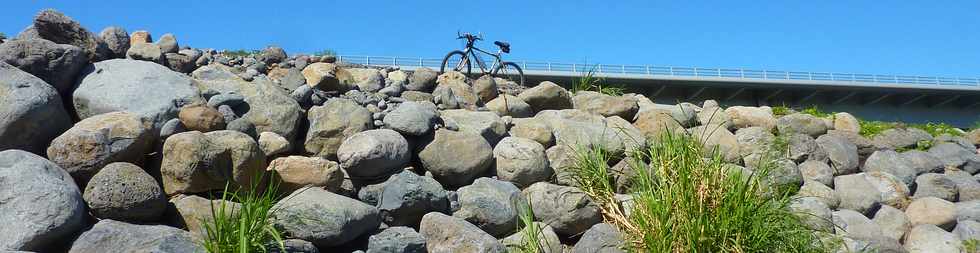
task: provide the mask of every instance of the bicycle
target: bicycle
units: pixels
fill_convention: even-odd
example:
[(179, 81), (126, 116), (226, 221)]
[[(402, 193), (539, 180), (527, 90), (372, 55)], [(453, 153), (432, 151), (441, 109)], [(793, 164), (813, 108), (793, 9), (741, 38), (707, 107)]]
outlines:
[[(482, 34), (478, 35), (467, 33), (461, 34), (457, 31), (457, 39), (466, 39), (466, 47), (462, 50), (455, 50), (447, 54), (444, 58), (441, 65), (440, 73), (445, 73), (449, 64), (453, 64), (452, 71), (462, 72), (468, 76), (472, 75), (472, 68), (471, 61), (475, 61), (479, 69), (483, 75), (488, 74), (493, 77), (503, 78), (516, 83), (524, 87), (525, 79), (523, 71), (516, 63), (512, 62), (503, 61), (500, 55), (510, 52), (510, 44), (503, 41), (494, 41), (494, 44), (498, 46), (499, 50), (495, 53), (491, 53), (478, 48), (474, 45), (476, 41), (483, 40)], [(478, 56), (476, 52), (480, 52), (495, 58), (491, 66), (487, 67), (486, 63)], [(456, 57), (460, 59), (453, 59)]]

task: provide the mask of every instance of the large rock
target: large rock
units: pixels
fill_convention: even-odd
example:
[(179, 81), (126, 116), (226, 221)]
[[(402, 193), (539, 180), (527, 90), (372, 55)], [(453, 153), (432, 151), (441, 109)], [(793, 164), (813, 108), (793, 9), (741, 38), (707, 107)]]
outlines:
[(385, 86), (385, 81), (382, 75), (377, 69), (371, 68), (351, 68), (347, 70), (351, 75), (355, 85), (357, 86), (359, 90), (369, 92), (376, 92)]
[(386, 114), (383, 120), (385, 126), (400, 133), (411, 136), (421, 136), (430, 132), (439, 120), (438, 112), (434, 104), (426, 102), (416, 102), (408, 101), (400, 104), (398, 107)]
[(439, 76), (436, 87), (432, 92), (434, 102), (446, 109), (457, 109), (461, 108), (473, 110), (480, 106), (484, 103), (473, 88), (467, 81), (466, 77), (462, 74), (458, 72), (448, 72)]
[(697, 113), (697, 117), (698, 121), (701, 125), (722, 125), (728, 128), (732, 128), (733, 125), (727, 113), (716, 104), (711, 104), (706, 101), (706, 102), (701, 111)]
[(980, 200), (980, 178), (972, 177), (969, 173), (957, 170), (948, 170), (944, 173), (947, 178), (955, 183), (958, 194), (957, 201), (965, 201)]
[(625, 119), (633, 119), (639, 108), (638, 104), (634, 98), (630, 96), (613, 96), (591, 91), (578, 91), (572, 99), (574, 108), (596, 114), (602, 115), (603, 117), (618, 116)]
[(905, 233), (909, 231), (911, 227), (911, 223), (903, 211), (887, 205), (882, 205), (880, 209), (875, 214), (872, 220), (874, 222), (881, 228), (884, 236), (899, 241), (902, 239)]
[(598, 206), (583, 192), (575, 187), (554, 185), (546, 182), (540, 182), (532, 185), (525, 189), (523, 193), (527, 197), (534, 212), (534, 216), (539, 220), (554, 227), (556, 234), (567, 236), (576, 235), (586, 231), (595, 224), (602, 222), (602, 217), (599, 212)]
[(835, 130), (847, 132), (856, 134), (860, 133), (860, 121), (855, 117), (849, 113), (843, 112), (833, 114), (833, 129)]
[(614, 154), (620, 154), (646, 146), (646, 140), (641, 129), (632, 125), (627, 121), (616, 116), (605, 118), (579, 110), (570, 109), (557, 111), (551, 110), (539, 112), (535, 117), (550, 127), (553, 131), (556, 141), (556, 145), (566, 145), (570, 147), (600, 147)]
[(408, 227), (396, 226), (384, 230), (377, 234), (370, 236), (366, 253), (426, 253), (426, 242), (424, 237), (413, 229)]
[(439, 73), (429, 68), (422, 67), (414, 70), (410, 78), (405, 86), (406, 89), (412, 91), (430, 91), (434, 86)]
[(544, 122), (541, 119), (531, 118), (525, 119), (513, 119), (513, 125), (509, 131), (509, 135), (513, 137), (520, 137), (534, 140), (547, 148), (553, 146), (555, 143), (553, 132), (549, 125)]
[(854, 210), (862, 213), (869, 214), (879, 206), (881, 202), (881, 196), (875, 186), (862, 174), (853, 174), (840, 176), (834, 178), (834, 184), (837, 195), (840, 199), (840, 208)]
[(284, 49), (280, 47), (276, 46), (268, 46), (262, 50), (262, 51), (258, 56), (258, 60), (262, 61), (266, 64), (269, 65), (282, 62), (287, 59), (287, 55)]
[(717, 125), (708, 125), (695, 127), (689, 130), (693, 137), (702, 143), (706, 155), (719, 154), (725, 161), (732, 162), (738, 161), (740, 157), (739, 143), (736, 136), (723, 126)]
[(905, 212), (910, 222), (913, 227), (923, 224), (935, 225), (947, 230), (951, 230), (956, 226), (957, 213), (956, 206), (951, 202), (933, 197), (925, 197), (914, 200), (906, 209)]
[(197, 88), (192, 80), (184, 75), (172, 71), (160, 65), (148, 62), (120, 59), (115, 59), (94, 63), (81, 74), (78, 87), (73, 94), (73, 103), (79, 117), (83, 119), (105, 113), (119, 111), (127, 111), (148, 119), (156, 129), (160, 129), (165, 122), (178, 116), (179, 110), (182, 106), (196, 102), (204, 102)]
[(777, 121), (774, 116), (770, 107), (758, 107), (736, 106), (725, 108), (726, 113), (731, 120), (734, 127), (739, 128), (758, 126), (770, 130), (776, 126)]
[(969, 150), (953, 143), (940, 143), (930, 148), (928, 152), (936, 157), (945, 164), (946, 168), (958, 168), (972, 174), (980, 172), (980, 155), (978, 155), (976, 150)]
[(424, 215), (421, 223), (419, 231), (426, 240), (426, 248), (428, 252), (439, 253), (449, 252), (462, 253), (501, 253), (506, 252), (505, 246), (497, 241), (497, 239), (462, 219), (435, 212)]
[(607, 223), (598, 223), (585, 232), (572, 249), (572, 253), (621, 253), (626, 252), (622, 249), (626, 244), (617, 228)]
[(57, 89), (58, 93), (64, 96), (71, 94), (78, 74), (88, 61), (83, 50), (75, 46), (55, 43), (44, 39), (30, 39), (28, 40), (16, 40), (0, 44), (0, 60), (38, 77)]
[(109, 219), (132, 222), (149, 222), (158, 220), (166, 209), (167, 201), (163, 191), (154, 178), (139, 167), (130, 163), (119, 162), (106, 165), (93, 177), (85, 189), (83, 197), (93, 215), (101, 219)]
[(980, 200), (974, 200), (972, 201), (957, 202), (955, 205), (956, 211), (956, 215), (958, 220), (969, 220), (980, 221)]
[(205, 252), (204, 248), (192, 238), (189, 232), (177, 228), (161, 225), (138, 225), (108, 219), (100, 221), (91, 229), (83, 233), (74, 241), (69, 253), (94, 253), (111, 251), (116, 252)]
[(877, 171), (858, 174), (865, 176), (866, 180), (874, 186), (877, 194), (879, 194), (881, 203), (897, 207), (903, 207), (909, 203), (909, 197), (911, 192), (906, 184), (905, 184), (898, 178), (886, 172)]
[(753, 154), (766, 154), (773, 151), (775, 136), (772, 132), (761, 127), (746, 127), (739, 129), (734, 133), (739, 146), (740, 155), (744, 157)]
[(344, 140), (337, 151), (337, 155), (342, 168), (354, 179), (374, 179), (391, 174), (408, 163), (411, 158), (410, 148), (406, 139), (398, 133), (393, 130), (387, 129), (377, 129), (357, 133)]
[[(537, 229), (533, 230), (529, 227), (525, 227), (524, 229), (505, 238), (501, 239), (501, 241), (508, 249), (513, 251), (520, 250), (529, 243), (533, 245), (539, 249), (541, 253), (559, 253), (563, 252), (563, 246), (558, 236), (554, 231), (552, 227), (546, 224), (539, 222), (533, 222)], [(537, 242), (530, 242), (531, 238), (527, 236), (532, 233), (537, 233), (534, 238), (537, 238)]]
[(883, 150), (875, 152), (865, 160), (862, 171), (869, 172), (879, 171), (882, 172), (886, 172), (899, 178), (905, 184), (909, 185), (914, 181), (917, 174), (917, 171), (906, 162), (899, 153), (891, 150)]
[[(303, 115), (303, 111), (299, 104), (277, 85), (265, 78), (256, 78), (251, 82), (247, 82), (231, 72), (230, 68), (219, 64), (212, 64), (197, 69), (190, 75), (197, 79), (203, 93), (210, 94), (220, 94), (235, 93), (244, 96), (244, 104), (236, 107), (236, 111), (243, 110), (242, 118), (255, 126), (256, 133), (265, 132), (273, 132), (282, 136), (289, 140), (296, 138), (300, 133), (300, 123)], [(228, 122), (228, 129), (232, 129), (233, 122)]]
[(389, 178), (385, 183), (381, 192), (378, 207), (382, 221), (389, 226), (417, 226), (424, 215), (430, 212), (449, 212), (449, 201), (447, 197), (447, 193), (435, 179), (417, 175), (410, 171), (404, 171)]
[(915, 169), (917, 175), (930, 172), (942, 172), (945, 165), (943, 161), (941, 161), (935, 156), (928, 152), (917, 150), (909, 150), (902, 153), (901, 154), (906, 166), (910, 166), (914, 171)]
[(496, 162), (496, 174), (500, 180), (508, 181), (513, 183), (519, 187), (525, 187), (537, 182), (546, 181), (553, 177), (554, 171), (550, 168), (543, 145), (530, 139), (515, 137), (506, 137), (495, 146), (493, 151)]
[(980, 241), (980, 222), (975, 221), (971, 220), (965, 220), (963, 221), (959, 221), (956, 227), (952, 232), (958, 236), (962, 241), (973, 240)]
[(529, 104), (528, 104), (518, 97), (507, 94), (503, 94), (486, 103), (486, 107), (500, 116), (511, 116), (517, 118), (533, 117), (533, 111)]
[(834, 172), (830, 166), (823, 162), (808, 160), (798, 165), (798, 168), (805, 181), (810, 180), (815, 181), (828, 186), (833, 186), (833, 182)]
[(18, 36), (18, 39), (23, 39), (42, 38), (60, 44), (67, 44), (76, 46), (85, 50), (89, 60), (94, 62), (104, 59), (108, 59), (110, 52), (104, 43), (100, 42), (93, 34), (83, 27), (76, 21), (65, 15), (53, 9), (46, 9), (38, 13), (34, 18), (32, 25)]
[(789, 134), (786, 138), (788, 143), (785, 157), (789, 158), (795, 162), (800, 162), (808, 160), (813, 160), (822, 162), (826, 162), (829, 160), (827, 152), (818, 145), (813, 137), (803, 134)]
[(0, 150), (17, 149), (43, 155), (50, 142), (63, 132), (72, 126), (72, 122), (62, 103), (62, 99), (55, 89), (40, 79), (18, 69), (4, 62), (0, 62), (0, 115), (4, 115), (0, 119)]
[(834, 230), (834, 225), (832, 221), (832, 211), (824, 202), (814, 197), (795, 198), (790, 202), (789, 209), (799, 217), (799, 218), (807, 228), (818, 231), (830, 232)]
[(169, 210), (169, 223), (174, 226), (188, 230), (194, 238), (205, 238), (207, 235), (206, 225), (214, 222), (214, 213), (223, 208), (226, 213), (238, 213), (241, 209), (241, 205), (235, 202), (224, 200), (211, 200), (195, 195), (185, 195), (181, 194), (175, 196), (170, 199), (173, 208)]
[(779, 118), (776, 122), (776, 127), (781, 134), (796, 133), (809, 135), (815, 137), (825, 134), (828, 128), (827, 124), (825, 124), (823, 119), (808, 114), (798, 113), (786, 115)]
[(126, 53), (126, 59), (128, 59), (151, 62), (163, 65), (166, 61), (165, 55), (159, 45), (148, 43), (135, 43), (137, 44), (132, 44)]
[(665, 110), (654, 109), (639, 112), (636, 116), (636, 121), (632, 124), (644, 134), (645, 138), (652, 139), (658, 139), (668, 132), (676, 133), (681, 132), (682, 127), (680, 123), (672, 117), (669, 111)]
[(142, 121), (139, 116), (128, 112), (111, 112), (84, 119), (57, 138), (53, 140), (47, 150), (48, 157), (54, 162), (66, 170), (83, 185), (105, 165), (115, 162), (141, 163), (148, 152), (152, 152), (155, 133), (151, 130), (152, 126), (147, 122)]
[(259, 134), (258, 143), (260, 147), (263, 151), (267, 157), (275, 157), (290, 151), (292, 148), (292, 144), (286, 138), (279, 135), (273, 132), (263, 132)]
[(980, 128), (976, 129), (974, 129), (970, 131), (965, 134), (965, 138), (966, 138), (971, 141), (974, 145), (980, 145)]
[(275, 171), (281, 183), (279, 186), (282, 192), (286, 193), (290, 193), (306, 186), (311, 186), (320, 187), (332, 192), (335, 192), (339, 190), (343, 181), (344, 175), (338, 163), (318, 157), (289, 156), (285, 157), (277, 158), (270, 163), (267, 169), (269, 171)]
[(308, 65), (302, 72), (307, 84), (314, 88), (326, 91), (332, 91), (345, 92), (356, 86), (348, 81), (352, 79), (351, 73), (344, 69), (338, 67), (331, 63), (325, 63), (319, 62)]
[(823, 202), (831, 209), (836, 209), (840, 203), (840, 199), (834, 189), (815, 181), (805, 180), (803, 184), (797, 193), (797, 197), (814, 197)]
[(161, 49), (162, 53), (177, 53), (180, 49), (176, 36), (170, 33), (166, 33), (159, 37), (159, 39), (156, 43)]
[[(452, 187), (457, 187), (469, 184), (476, 178), (486, 173), (493, 163), (492, 147), (482, 136), (469, 132), (438, 129), (435, 134), (433, 141), (428, 144), (417, 154), (425, 169), (432, 173), (435, 178), (445, 185)], [(455, 154), (450, 157), (445, 154)]]
[(373, 120), (370, 112), (353, 101), (346, 99), (333, 99), (321, 106), (313, 107), (308, 113), (308, 117), (310, 124), (310, 128), (306, 136), (305, 145), (305, 149), (307, 153), (325, 158), (332, 159), (337, 156), (337, 151), (345, 139), (357, 133), (373, 128)]
[(99, 34), (101, 41), (104, 42), (107, 48), (111, 53), (110, 58), (124, 58), (130, 46), (130, 37), (128, 33), (123, 27), (111, 26), (103, 29)]
[(38, 251), (43, 252), (57, 242), (69, 241), (74, 234), (84, 226), (85, 206), (81, 193), (69, 174), (57, 165), (37, 155), (19, 150), (0, 151), (0, 189), (0, 199), (4, 200), (0, 206), (0, 220), (6, 224), (0, 227), (0, 249), (13, 250)]
[(222, 189), (229, 183), (232, 190), (236, 187), (249, 187), (253, 182), (261, 177), (266, 167), (266, 157), (260, 149), (254, 139), (243, 133), (229, 130), (222, 130), (206, 133), (193, 131), (176, 134), (168, 138), (162, 147), (163, 157), (161, 167), (162, 181), (165, 192), (169, 195), (177, 193), (195, 193)]
[(827, 152), (828, 157), (831, 163), (831, 167), (835, 169), (835, 175), (840, 175), (856, 173), (858, 171), (859, 159), (856, 145), (844, 137), (837, 135), (831, 135), (823, 135), (817, 138), (816, 141), (819, 147)]
[(520, 190), (511, 183), (483, 177), (477, 179), (470, 185), (462, 187), (457, 191), (460, 209), (452, 215), (475, 225), (492, 236), (502, 237), (514, 232), (518, 225), (518, 216), (520, 211), (527, 204), (521, 194)]
[(269, 220), (279, 229), (290, 237), (309, 241), (322, 248), (341, 245), (351, 241), (364, 234), (376, 230), (381, 223), (377, 209), (361, 202), (318, 188), (304, 188), (294, 192), (279, 202), (272, 208), (277, 211), (269, 213)]
[(913, 227), (905, 239), (904, 248), (910, 253), (943, 252), (963, 252), (963, 243), (955, 234), (948, 232), (934, 225), (924, 224)]
[(181, 121), (182, 125), (186, 127), (188, 130), (204, 132), (208, 132), (218, 130), (223, 130), (226, 125), (223, 115), (215, 109), (201, 104), (195, 104), (182, 107), (178, 113), (178, 117)]
[(904, 148), (916, 147), (920, 141), (931, 141), (932, 137), (930, 134), (920, 129), (914, 128), (892, 128), (883, 131), (871, 138), (875, 146), (879, 148), (895, 149)]
[(835, 234), (841, 235), (861, 240), (872, 242), (880, 241), (884, 236), (879, 226), (864, 215), (856, 211), (845, 209), (833, 212), (832, 217), (835, 227)]
[(926, 173), (915, 178), (916, 190), (914, 196), (915, 198), (934, 197), (949, 201), (958, 201), (958, 194), (959, 192), (956, 183), (943, 174), (933, 173)]
[(531, 109), (535, 112), (546, 110), (557, 110), (573, 108), (573, 104), (571, 99), (571, 95), (567, 90), (552, 82), (546, 81), (534, 87), (523, 91), (517, 96), (520, 98), (531, 106)]

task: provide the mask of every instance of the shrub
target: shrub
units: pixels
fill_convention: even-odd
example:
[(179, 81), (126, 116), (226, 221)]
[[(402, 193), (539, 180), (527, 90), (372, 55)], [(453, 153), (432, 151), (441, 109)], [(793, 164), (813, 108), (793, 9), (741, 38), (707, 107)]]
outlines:
[(247, 191), (230, 191), (227, 183), (221, 196), (221, 200), (241, 203), (239, 210), (235, 210), (223, 204), (217, 205), (212, 201), (211, 209), (213, 220), (204, 222), (206, 235), (202, 243), (206, 250), (211, 253), (244, 252), (269, 252), (267, 246), (271, 243), (278, 244), (277, 248), (283, 248), (281, 233), (267, 219), (278, 199), (278, 180), (273, 179), (263, 191), (260, 183), (253, 183)]
[(335, 56), (337, 55), (336, 51), (329, 49), (322, 49), (324, 50), (320, 50), (313, 53), (313, 55), (322, 56)]
[(818, 117), (822, 118), (826, 118), (831, 116), (834, 114), (831, 112), (827, 112), (820, 110), (818, 106), (814, 105), (813, 105), (802, 110), (801, 113), (807, 114)]
[(784, 104), (777, 106), (771, 106), (774, 116), (778, 117), (788, 115), (793, 113), (793, 110)]
[(605, 84), (603, 78), (595, 76), (596, 72), (596, 67), (594, 66), (588, 71), (573, 81), (572, 92), (575, 93), (579, 91), (592, 91), (614, 96), (622, 96), (625, 92), (625, 88), (622, 86)]
[(751, 176), (732, 172), (718, 153), (707, 156), (700, 142), (692, 137), (667, 133), (649, 147), (629, 154), (630, 164), (636, 172), (628, 192), (634, 197), (630, 215), (625, 215), (623, 206), (613, 197), (615, 193), (608, 171), (612, 156), (600, 148), (578, 148), (575, 164), (572, 168), (573, 176), (581, 189), (598, 203), (605, 219), (622, 230), (630, 251), (639, 252), (822, 252), (827, 249), (814, 232), (807, 229), (798, 216), (788, 210), (790, 195), (776, 193), (758, 179), (765, 178), (773, 160), (767, 159)]

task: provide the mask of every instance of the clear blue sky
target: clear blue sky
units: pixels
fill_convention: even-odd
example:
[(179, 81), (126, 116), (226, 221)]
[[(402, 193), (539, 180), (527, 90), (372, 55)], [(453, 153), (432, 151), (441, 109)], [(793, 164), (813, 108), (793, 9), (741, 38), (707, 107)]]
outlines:
[[(42, 8), (57, 8), (95, 32), (109, 25), (119, 25), (130, 31), (145, 29), (157, 36), (169, 32), (174, 33), (181, 44), (202, 48), (260, 48), (268, 44), (280, 45), (291, 53), (332, 49), (341, 54), (442, 57), (447, 51), (461, 46), (454, 38), (456, 31), (482, 31), (490, 41), (497, 39), (510, 41), (514, 50), (509, 59), (542, 60), (612, 64), (644, 64), (686, 66), (763, 68), (781, 70), (854, 72), (880, 74), (907, 74), (962, 77), (980, 77), (980, 1), (742, 1), (515, 1), (226, 1), (38, 1), (5, 1), (0, 20), (0, 31), (12, 36), (29, 24), (32, 16)], [(483, 48), (493, 48), (491, 42), (483, 42)]]

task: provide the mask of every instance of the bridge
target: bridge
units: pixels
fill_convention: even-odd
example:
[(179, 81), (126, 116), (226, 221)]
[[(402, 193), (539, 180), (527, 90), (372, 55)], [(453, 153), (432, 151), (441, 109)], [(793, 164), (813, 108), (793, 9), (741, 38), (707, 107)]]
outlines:
[[(514, 61), (524, 69), (527, 85), (534, 85), (542, 81), (552, 81), (567, 86), (575, 79), (593, 70), (595, 76), (604, 78), (606, 83), (626, 86), (628, 91), (644, 94), (659, 103), (691, 102), (713, 99), (724, 105), (784, 105), (794, 107), (816, 106), (824, 111), (846, 111), (868, 120), (899, 121), (912, 123), (943, 122), (962, 127), (968, 127), (980, 121), (980, 78), (961, 78), (821, 72), (782, 71), (736, 68), (718, 68), (564, 63), (533, 61)], [(439, 70), (442, 58), (363, 56), (340, 55), (337, 61), (375, 66), (391, 66), (410, 71), (421, 66)]]

